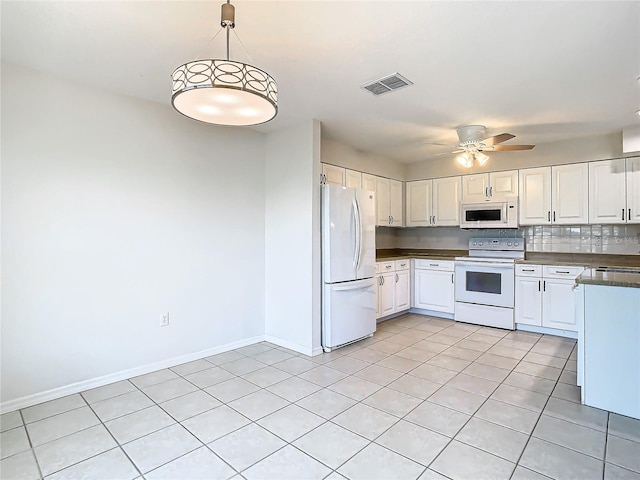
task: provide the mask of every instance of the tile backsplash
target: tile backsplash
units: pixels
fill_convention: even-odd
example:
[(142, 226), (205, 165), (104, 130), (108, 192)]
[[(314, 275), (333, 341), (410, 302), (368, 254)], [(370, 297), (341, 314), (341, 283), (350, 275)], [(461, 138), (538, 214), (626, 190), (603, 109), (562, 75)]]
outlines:
[(467, 249), (469, 237), (500, 237), (525, 238), (526, 251), (533, 252), (608, 254), (640, 255), (640, 224), (628, 225), (537, 226), (523, 227), (516, 229), (493, 229), (463, 230), (457, 227), (439, 227), (433, 228), (425, 227), (397, 229), (378, 227), (377, 232), (377, 248), (456, 249)]
[(526, 251), (538, 252), (612, 254), (640, 254), (639, 238), (640, 234), (640, 225), (585, 225), (581, 226), (533, 226), (520, 228), (524, 233)]

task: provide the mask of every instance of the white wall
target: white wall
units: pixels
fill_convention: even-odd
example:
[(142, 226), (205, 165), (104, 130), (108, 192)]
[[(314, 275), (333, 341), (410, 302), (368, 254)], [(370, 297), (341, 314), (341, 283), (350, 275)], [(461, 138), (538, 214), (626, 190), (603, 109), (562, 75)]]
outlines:
[[(2, 293), (1, 362), (3, 409), (24, 404), (24, 397), (81, 382), (172, 361), (178, 357), (239, 343), (264, 334), (264, 135), (246, 130), (208, 126), (182, 117), (169, 107), (83, 87), (15, 66), (2, 64)], [(160, 328), (161, 315), (169, 311), (171, 324)]]
[(532, 167), (556, 165), (614, 158), (620, 158), (622, 154), (622, 140), (621, 133), (592, 137), (587, 137), (576, 140), (555, 142), (537, 145), (534, 149), (529, 151), (497, 152), (489, 153), (490, 159), (484, 168), (476, 165), (471, 169), (464, 168), (455, 162), (455, 155), (448, 155), (426, 161), (407, 164), (404, 173), (406, 181), (496, 171), (500, 171)]
[(309, 355), (320, 352), (320, 192), (319, 188), (320, 162), (320, 123), (312, 120), (267, 135), (265, 151), (266, 162), (265, 239), (265, 328), (267, 340)]
[(351, 147), (326, 138), (322, 138), (321, 162), (327, 163), (371, 174), (403, 181), (405, 173), (404, 172), (405, 166), (389, 158), (380, 156), (357, 150)]

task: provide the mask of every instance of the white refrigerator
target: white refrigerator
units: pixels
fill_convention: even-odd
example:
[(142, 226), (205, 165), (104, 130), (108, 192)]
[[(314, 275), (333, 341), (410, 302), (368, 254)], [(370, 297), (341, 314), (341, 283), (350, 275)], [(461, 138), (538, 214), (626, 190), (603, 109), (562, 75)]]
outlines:
[(372, 335), (376, 329), (376, 307), (377, 295), (375, 281), (375, 192), (332, 185), (323, 185), (322, 190), (322, 274), (323, 280), (322, 303), (322, 345), (325, 351), (335, 348)]

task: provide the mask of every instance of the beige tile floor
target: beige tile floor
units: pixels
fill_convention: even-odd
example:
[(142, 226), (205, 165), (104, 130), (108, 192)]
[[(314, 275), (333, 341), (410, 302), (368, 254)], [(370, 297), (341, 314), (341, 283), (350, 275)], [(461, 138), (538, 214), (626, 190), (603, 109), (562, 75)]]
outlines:
[(5, 479), (227, 479), (419, 479), (640, 479), (640, 421), (581, 405), (576, 380), (576, 342), (556, 337), (500, 330), (409, 314), (380, 324), (374, 337), (321, 356), (306, 357), (268, 343), (260, 343), (2, 415), (0, 478)]

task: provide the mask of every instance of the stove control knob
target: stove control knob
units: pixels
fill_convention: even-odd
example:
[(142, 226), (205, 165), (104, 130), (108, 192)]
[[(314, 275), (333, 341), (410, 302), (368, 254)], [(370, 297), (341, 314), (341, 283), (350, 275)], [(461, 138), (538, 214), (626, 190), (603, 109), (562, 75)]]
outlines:
[(514, 246), (518, 247), (516, 246), (519, 246), (519, 243), (517, 242), (515, 242), (514, 245)]
[(508, 246), (512, 246), (512, 242), (508, 242), (507, 244)]
[(473, 246), (477, 246), (477, 242), (475, 240), (473, 243)]
[(479, 242), (479, 246), (483, 246), (483, 242)]

